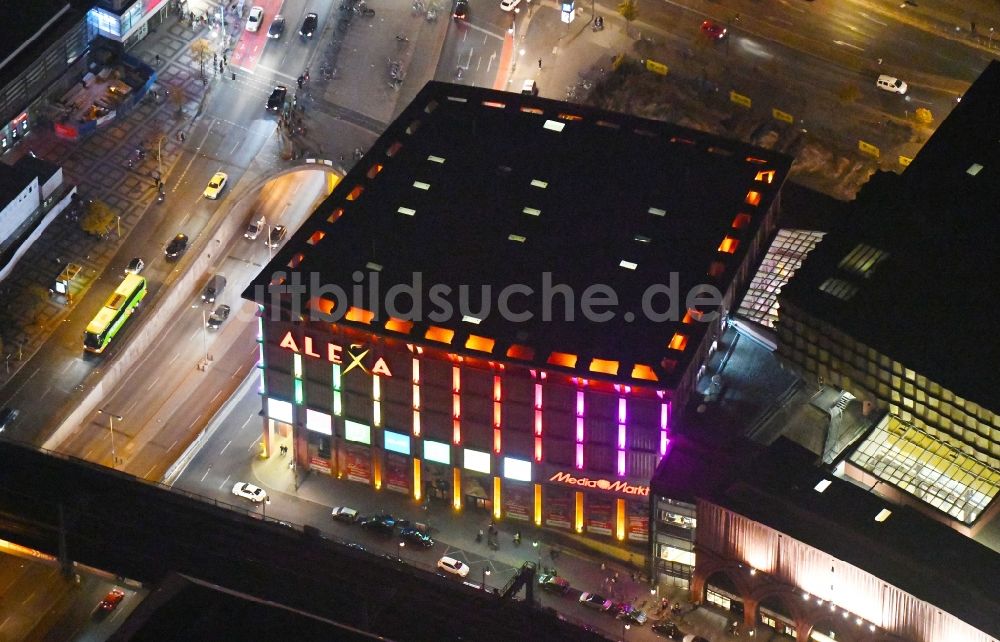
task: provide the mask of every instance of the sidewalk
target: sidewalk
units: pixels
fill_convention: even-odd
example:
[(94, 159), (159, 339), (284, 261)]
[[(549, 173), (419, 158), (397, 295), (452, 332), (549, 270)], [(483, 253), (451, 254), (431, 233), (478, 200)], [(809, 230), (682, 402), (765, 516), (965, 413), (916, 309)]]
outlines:
[[(161, 151), (164, 176), (169, 185), (170, 170), (180, 156), (182, 146), (176, 135), (191, 126), (209, 89), (198, 78), (197, 64), (190, 53), (190, 44), (203, 30), (194, 31), (172, 19), (129, 52), (157, 69), (160, 100), (148, 97), (125, 118), (78, 142), (57, 138), (51, 130), (39, 126), (3, 158), (9, 164), (29, 153), (62, 166), (65, 183), (79, 185), (81, 197), (105, 201), (120, 217), (120, 233), (102, 241), (83, 232), (78, 224), (59, 217), (32, 246), (3, 285), (1, 294), (5, 300), (20, 302), (5, 309), (0, 324), (5, 352), (15, 354), (0, 371), (0, 386), (4, 386), (39, 349), (59, 324), (68, 316), (107, 267), (123, 242), (149, 210), (157, 205), (154, 172), (157, 168), (156, 151), (147, 149), (146, 160), (127, 166), (137, 147), (144, 142), (148, 145), (161, 133), (165, 135)], [(72, 289), (74, 303), (66, 305), (40, 294), (46, 292), (65, 265), (71, 262), (84, 266)], [(164, 216), (167, 208), (159, 208), (153, 213)]]

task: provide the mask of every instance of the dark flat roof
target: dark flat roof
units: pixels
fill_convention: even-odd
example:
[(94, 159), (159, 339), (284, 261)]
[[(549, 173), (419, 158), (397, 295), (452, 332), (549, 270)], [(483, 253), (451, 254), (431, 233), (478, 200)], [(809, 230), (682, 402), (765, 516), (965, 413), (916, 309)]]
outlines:
[[(321, 283), (338, 285), (351, 294), (354, 272), (377, 268), (382, 294), (395, 285), (412, 283), (415, 271), (421, 274), (424, 293), (423, 320), (398, 335), (424, 342), (430, 325), (455, 334), (446, 342), (450, 349), (492, 359), (508, 358), (590, 377), (671, 386), (683, 375), (705, 327), (700, 322), (655, 321), (642, 314), (643, 293), (654, 284), (669, 284), (674, 273), (680, 298), (677, 317), (683, 317), (685, 294), (698, 284), (713, 283), (724, 292), (788, 172), (790, 157), (670, 124), (518, 94), (433, 82), (428, 84), (243, 294), (254, 299), (254, 285), (269, 283), (273, 272), (288, 269), (317, 274)], [(472, 285), (471, 305), (463, 314), (481, 311), (480, 285), (492, 286), (490, 313), (477, 324), (464, 320), (462, 310), (437, 321), (426, 318), (436, 306), (426, 293), (433, 284)], [(599, 322), (582, 319), (579, 303), (586, 288), (604, 283), (616, 292), (619, 303), (611, 320)], [(555, 296), (551, 320), (545, 320), (544, 273), (556, 284), (568, 284), (575, 296), (576, 318), (564, 317), (562, 295)], [(531, 321), (506, 321), (497, 312), (497, 294), (511, 284), (526, 284), (536, 294), (512, 296), (510, 309), (532, 314)], [(367, 330), (387, 334), (385, 310), (365, 289), (357, 307), (378, 313)], [(687, 336), (686, 350), (668, 348), (676, 333)], [(722, 261), (723, 273), (714, 281), (707, 274), (712, 261)], [(727, 235), (740, 243), (731, 254), (719, 250)], [(746, 203), (750, 191), (760, 192), (757, 206)], [(657, 310), (668, 307), (665, 295), (653, 301)]]
[[(817, 455), (783, 437), (755, 457), (750, 445), (741, 461), (733, 457), (734, 448), (719, 457), (704, 446), (686, 439), (672, 440), (652, 482), (653, 493), (690, 500), (692, 496), (720, 505), (864, 570), (994, 636), (1000, 634), (1000, 593), (995, 589), (1000, 572), (1000, 556), (988, 548), (950, 528), (910, 508), (894, 505), (854, 484), (836, 478), (816, 465)], [(893, 512), (883, 523), (873, 518), (885, 507)], [(822, 478), (833, 482), (823, 493), (813, 489)]]
[(60, 13), (69, 7), (67, 0), (31, 0), (27, 2), (5, 2), (0, 10), (0, 71), (4, 67), (2, 63), (27, 41), (39, 34), (49, 22), (54, 20)]
[[(1000, 309), (1000, 215), (1000, 63), (992, 61), (902, 175), (879, 173), (863, 188), (843, 224), (825, 236), (778, 298), (791, 303), (967, 399), (998, 412), (997, 392), (1000, 388), (1000, 343), (996, 339), (994, 312)], [(862, 243), (888, 254), (866, 278), (838, 267), (839, 262)], [(846, 301), (818, 290), (828, 278), (844, 279), (858, 290)]]

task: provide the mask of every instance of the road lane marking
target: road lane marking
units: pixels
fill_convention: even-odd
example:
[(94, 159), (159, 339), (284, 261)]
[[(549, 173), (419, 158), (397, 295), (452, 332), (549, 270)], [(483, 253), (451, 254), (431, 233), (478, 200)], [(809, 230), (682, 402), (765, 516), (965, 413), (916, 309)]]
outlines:
[(146, 472), (143, 476), (142, 478), (144, 479), (148, 479), (153, 470), (156, 468), (156, 464), (154, 463)]
[(167, 450), (167, 452), (171, 451), (177, 444), (179, 440), (175, 439), (175, 440)]
[(180, 352), (178, 351), (173, 357), (170, 361), (168, 365), (172, 365), (179, 357), (180, 356)]
[(212, 399), (209, 403), (210, 407), (221, 395), (223, 391), (221, 390), (217, 392), (217, 393)]
[(884, 27), (888, 27), (887, 23), (879, 20), (861, 11), (860, 16), (868, 20)]
[(248, 448), (248, 452), (253, 451), (254, 447), (258, 446), (259, 441), (258, 437), (255, 436), (255, 437), (251, 442)]
[(209, 466), (200, 480), (200, 483), (203, 483), (204, 481), (211, 469), (211, 466)]
[(263, 65), (258, 65), (257, 68), (268, 72), (272, 74), (277, 76), (281, 76), (290, 80), (295, 81), (297, 77), (284, 73), (276, 69), (270, 68)]
[(241, 431), (246, 428), (246, 427), (253, 418), (255, 413), (251, 413), (248, 417), (247, 419), (241, 427), (240, 430)]
[(231, 475), (227, 475), (227, 476), (220, 485), (219, 488), (221, 490), (225, 488), (228, 484), (231, 477)]
[(230, 439), (220, 452), (219, 455), (221, 456), (226, 450), (232, 442)]
[(832, 42), (837, 45), (842, 46), (849, 47), (859, 51), (864, 51), (864, 48), (853, 44), (838, 40)]
[(497, 33), (478, 26), (470, 23), (467, 25), (470, 29), (475, 30), (487, 35), (498, 39), (503, 40), (505, 36), (501, 33)]
[(61, 374), (65, 375), (69, 369), (75, 365), (77, 361), (77, 358), (72, 358), (74, 359), (69, 360), (66, 365), (62, 368), (61, 373)]
[(51, 385), (46, 387), (45, 391), (40, 395), (39, 400), (41, 400), (51, 391), (52, 387)]
[(161, 376), (157, 376), (150, 384), (150, 385), (146, 387), (146, 391), (150, 391), (156, 384), (160, 379), (162, 375)]

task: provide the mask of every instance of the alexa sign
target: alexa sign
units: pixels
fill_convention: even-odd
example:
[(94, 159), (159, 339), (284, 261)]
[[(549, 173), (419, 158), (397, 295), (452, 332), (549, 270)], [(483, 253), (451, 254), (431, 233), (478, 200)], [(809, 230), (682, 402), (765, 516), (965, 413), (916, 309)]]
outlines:
[(324, 357), (331, 363), (340, 365), (344, 363), (345, 352), (349, 361), (348, 365), (344, 368), (342, 374), (346, 374), (356, 368), (368, 374), (392, 377), (390, 369), (382, 357), (378, 357), (370, 368), (366, 367), (363, 361), (371, 350), (360, 344), (352, 344), (345, 349), (342, 345), (326, 342), (325, 356), (315, 351), (312, 337), (307, 336), (303, 337), (303, 345), (301, 350), (291, 332), (287, 331), (278, 346), (296, 353), (318, 358)]
[(561, 472), (557, 472), (550, 477), (549, 481), (560, 482), (570, 485), (626, 494), (645, 497), (649, 495), (649, 486), (630, 485), (623, 481), (610, 481), (606, 479), (592, 479), (588, 477), (575, 477), (569, 473)]

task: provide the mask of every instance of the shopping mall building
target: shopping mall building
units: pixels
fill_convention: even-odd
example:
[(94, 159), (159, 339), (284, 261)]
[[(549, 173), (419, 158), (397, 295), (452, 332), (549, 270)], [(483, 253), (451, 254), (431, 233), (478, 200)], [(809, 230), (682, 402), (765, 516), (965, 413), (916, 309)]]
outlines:
[(260, 305), (260, 381), (267, 455), (277, 436), (293, 436), (296, 474), (333, 475), (388, 492), (450, 503), (455, 510), (487, 510), (492, 516), (648, 548), (651, 479), (667, 447), (675, 410), (685, 406), (738, 291), (744, 288), (774, 227), (780, 189), (791, 163), (786, 156), (672, 125), (540, 98), (430, 82), (243, 293)]

